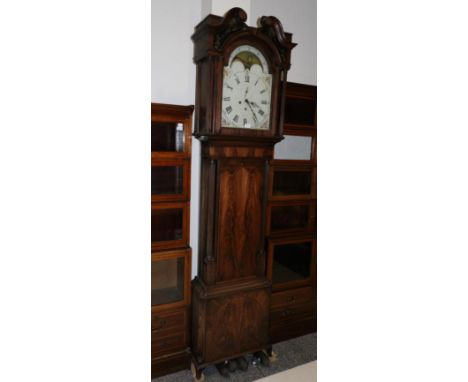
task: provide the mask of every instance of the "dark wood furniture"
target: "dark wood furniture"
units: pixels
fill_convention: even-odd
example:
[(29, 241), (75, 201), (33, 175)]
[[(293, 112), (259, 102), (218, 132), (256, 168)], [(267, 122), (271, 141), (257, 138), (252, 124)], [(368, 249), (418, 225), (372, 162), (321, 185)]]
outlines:
[(286, 88), (284, 131), (286, 135), (311, 136), (311, 157), (307, 160), (275, 160), (271, 161), (267, 214), (267, 239), (268, 243), (267, 272), (273, 291), (270, 306), (270, 337), (273, 343), (282, 341), (316, 331), (317, 327), (316, 281), (317, 241), (317, 214), (316, 149), (316, 87), (288, 82)]
[(189, 368), (191, 356), (189, 348), (190, 340), (191, 250), (189, 246), (191, 134), (193, 106), (183, 106), (152, 103), (151, 108), (151, 137), (152, 141), (151, 166), (151, 238), (152, 242), (151, 269), (152, 276), (151, 285), (151, 331), (152, 378), (187, 368)]
[[(239, 8), (233, 8), (223, 17), (209, 15), (196, 27), (192, 39), (194, 43), (194, 61), (197, 67), (195, 129), (194, 136), (201, 141), (201, 191), (198, 275), (193, 282), (192, 299), (192, 349), (194, 366), (198, 379), (204, 367), (267, 348), (271, 345), (269, 322), (271, 284), (266, 275), (265, 221), (268, 193), (269, 163), (273, 156), (273, 145), (282, 139), (282, 126), (286, 76), (290, 65), (290, 53), (295, 44), (291, 42), (292, 35), (283, 31), (281, 24), (275, 17), (261, 17), (258, 29), (245, 25), (247, 15)], [(228, 127), (222, 123), (233, 108), (223, 106), (223, 75), (230, 62), (231, 53), (243, 46), (248, 46), (253, 52), (260, 52), (271, 75), (271, 98), (262, 102), (250, 102), (246, 98), (244, 110), (260, 116), (258, 105), (271, 103), (269, 122), (257, 128), (250, 128), (251, 124), (246, 122), (238, 128)], [(236, 81), (249, 81), (247, 74)], [(250, 85), (246, 84), (246, 95)], [(233, 123), (239, 119), (234, 116)]]
[(283, 131), (285, 135), (312, 136), (316, 137), (317, 113), (317, 90), (316, 86), (307, 85), (298, 83), (287, 82), (286, 91), (286, 95)]

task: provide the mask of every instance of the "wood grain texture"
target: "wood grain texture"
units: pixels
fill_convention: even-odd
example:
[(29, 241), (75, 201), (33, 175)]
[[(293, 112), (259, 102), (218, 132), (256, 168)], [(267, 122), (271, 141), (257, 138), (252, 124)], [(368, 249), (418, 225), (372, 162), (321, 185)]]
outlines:
[(224, 285), (208, 287), (197, 278), (194, 282), (193, 299), (193, 321), (192, 342), (194, 357), (198, 365), (205, 365), (246, 353), (261, 349), (269, 344), (269, 321), (270, 287), (268, 283), (255, 281), (246, 282), (239, 284), (234, 288)]
[(268, 344), (268, 314), (269, 296), (267, 290), (262, 290), (230, 295), (225, 297), (216, 298), (208, 301), (206, 314), (207, 326), (212, 328), (211, 335), (207, 337), (206, 346), (206, 354), (212, 355), (212, 359), (206, 359), (206, 361), (214, 361), (220, 358), (228, 357), (233, 353), (241, 353), (246, 352), (259, 346)]
[(257, 254), (263, 248), (262, 237), (262, 227), (264, 170), (262, 161), (249, 161), (227, 160), (221, 162), (219, 170), (219, 211), (218, 222), (219, 226), (217, 267), (217, 281), (226, 281), (255, 275), (257, 268)]

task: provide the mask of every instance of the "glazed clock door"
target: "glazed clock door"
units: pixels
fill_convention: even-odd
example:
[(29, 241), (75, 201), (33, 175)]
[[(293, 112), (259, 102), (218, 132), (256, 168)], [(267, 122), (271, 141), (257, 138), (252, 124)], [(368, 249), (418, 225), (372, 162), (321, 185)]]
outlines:
[(270, 127), (272, 74), (271, 74), (266, 60), (262, 53), (255, 47), (247, 45), (241, 45), (231, 53), (228, 64), (224, 69), (223, 74), (222, 119), (222, 127), (268, 130)]

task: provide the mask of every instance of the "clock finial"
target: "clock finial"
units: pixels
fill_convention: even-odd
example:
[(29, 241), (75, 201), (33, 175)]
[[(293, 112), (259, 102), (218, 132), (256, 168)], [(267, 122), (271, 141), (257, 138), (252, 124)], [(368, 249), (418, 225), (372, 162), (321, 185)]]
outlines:
[(226, 23), (230, 24), (235, 23), (245, 23), (247, 19), (247, 15), (245, 11), (239, 7), (235, 7), (226, 12), (223, 18), (222, 24)]
[(290, 63), (290, 51), (298, 44), (291, 42), (291, 33), (285, 33), (283, 27), (281, 23), (276, 17), (272, 16), (262, 16), (259, 20), (260, 30), (268, 36), (275, 42), (278, 47), (280, 55), (284, 65), (289, 69)]

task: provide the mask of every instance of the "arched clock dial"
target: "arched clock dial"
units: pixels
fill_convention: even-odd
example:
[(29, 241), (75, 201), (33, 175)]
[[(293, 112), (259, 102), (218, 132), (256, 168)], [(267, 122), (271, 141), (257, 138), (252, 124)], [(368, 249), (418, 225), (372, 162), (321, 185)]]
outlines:
[(231, 54), (227, 66), (224, 67), (223, 78), (222, 105), (222, 127), (258, 129), (266, 130), (270, 128), (271, 98), (272, 75), (269, 72), (269, 67), (262, 53), (254, 47), (247, 45), (241, 45), (234, 50)]

